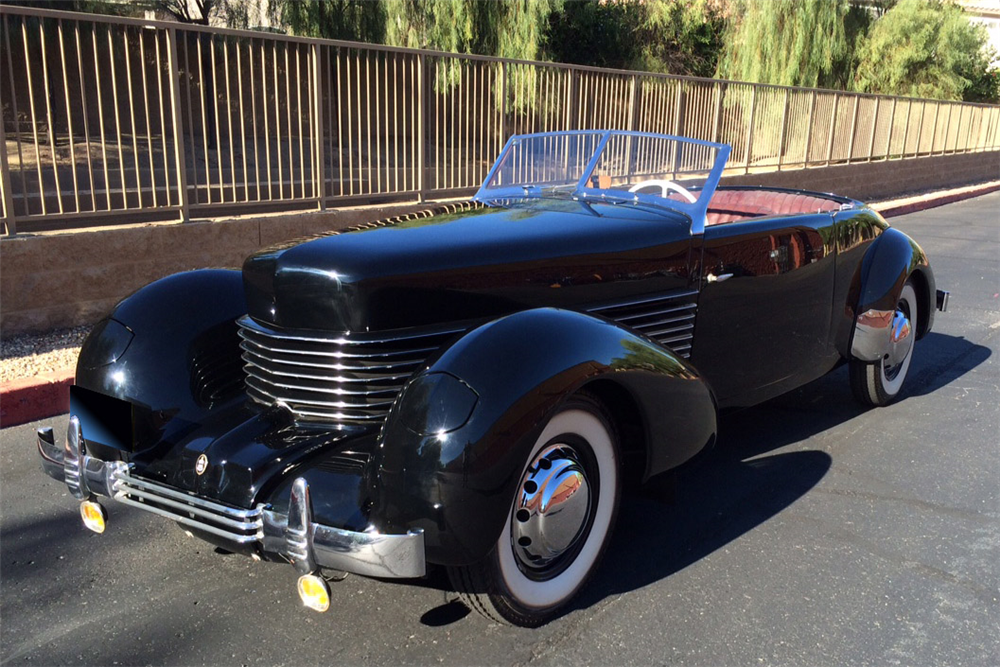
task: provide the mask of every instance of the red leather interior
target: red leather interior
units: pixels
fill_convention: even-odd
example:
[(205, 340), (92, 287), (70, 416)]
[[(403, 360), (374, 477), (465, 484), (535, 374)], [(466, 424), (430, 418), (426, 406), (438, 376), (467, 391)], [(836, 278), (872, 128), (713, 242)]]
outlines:
[(763, 216), (835, 211), (840, 207), (838, 202), (824, 198), (801, 194), (760, 189), (749, 190), (719, 190), (715, 192), (709, 204), (706, 222), (706, 226), (721, 224)]

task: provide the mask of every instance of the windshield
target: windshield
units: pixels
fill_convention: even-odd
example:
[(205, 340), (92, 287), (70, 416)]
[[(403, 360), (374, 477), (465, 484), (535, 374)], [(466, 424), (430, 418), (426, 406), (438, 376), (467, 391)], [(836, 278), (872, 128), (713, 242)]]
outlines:
[(595, 130), (545, 133), (513, 136), (507, 143), (476, 196), (478, 201), (491, 202), (537, 197), (555, 196), (666, 208), (688, 214), (696, 224), (703, 223), (708, 203), (717, 186), (730, 151), (727, 145), (667, 135), (619, 131)]

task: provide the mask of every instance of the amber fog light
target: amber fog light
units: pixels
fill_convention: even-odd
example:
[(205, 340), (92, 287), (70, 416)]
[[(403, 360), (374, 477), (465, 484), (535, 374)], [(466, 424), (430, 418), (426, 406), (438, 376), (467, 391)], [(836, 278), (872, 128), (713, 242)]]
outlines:
[(107, 520), (107, 511), (99, 502), (87, 500), (81, 503), (80, 508), (81, 517), (85, 526), (89, 529), (99, 534), (105, 531)]
[(319, 576), (312, 574), (309, 574), (299, 577), (297, 587), (300, 598), (305, 606), (320, 612), (324, 612), (329, 609), (330, 601), (330, 592), (328, 584)]

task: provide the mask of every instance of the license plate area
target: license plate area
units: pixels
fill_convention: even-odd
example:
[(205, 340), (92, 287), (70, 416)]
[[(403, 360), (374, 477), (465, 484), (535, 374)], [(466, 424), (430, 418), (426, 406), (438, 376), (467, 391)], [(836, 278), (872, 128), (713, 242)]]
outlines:
[[(70, 413), (78, 417), (88, 446), (102, 446), (130, 453), (134, 451), (134, 407), (129, 402), (74, 385), (70, 389)], [(96, 450), (88, 453), (96, 455)]]

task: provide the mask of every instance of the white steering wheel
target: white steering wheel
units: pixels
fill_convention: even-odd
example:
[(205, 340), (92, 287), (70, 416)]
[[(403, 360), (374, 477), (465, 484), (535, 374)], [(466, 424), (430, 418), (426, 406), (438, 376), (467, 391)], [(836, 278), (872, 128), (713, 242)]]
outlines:
[(688, 202), (693, 203), (698, 199), (689, 190), (670, 180), (662, 179), (652, 179), (640, 182), (629, 188), (629, 192), (636, 192), (646, 187), (657, 186), (661, 188), (661, 196), (666, 198), (668, 190), (674, 190), (683, 196)]

